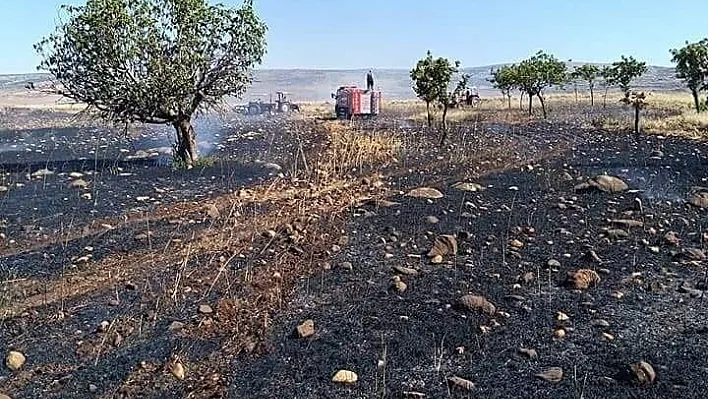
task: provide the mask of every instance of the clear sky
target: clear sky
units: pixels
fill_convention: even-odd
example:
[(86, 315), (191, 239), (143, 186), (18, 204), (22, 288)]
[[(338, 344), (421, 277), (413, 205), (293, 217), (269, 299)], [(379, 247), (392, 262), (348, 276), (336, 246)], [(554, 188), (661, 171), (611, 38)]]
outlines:
[[(409, 68), (430, 49), (433, 54), (458, 59), (466, 66), (481, 66), (515, 61), (530, 56), (541, 48), (564, 60), (606, 62), (615, 60), (622, 54), (630, 55), (654, 65), (671, 66), (668, 49), (682, 45), (686, 40), (695, 41), (707, 36), (708, 0), (373, 0), (330, 1), (320, 0), (253, 0), (259, 12), (269, 26), (268, 53), (263, 68), (314, 68), (337, 69), (372, 68)], [(33, 73), (38, 61), (31, 45), (53, 30), (59, 3), (84, 3), (78, 0), (0, 0), (0, 73)], [(223, 0), (228, 4), (240, 4), (241, 0)]]

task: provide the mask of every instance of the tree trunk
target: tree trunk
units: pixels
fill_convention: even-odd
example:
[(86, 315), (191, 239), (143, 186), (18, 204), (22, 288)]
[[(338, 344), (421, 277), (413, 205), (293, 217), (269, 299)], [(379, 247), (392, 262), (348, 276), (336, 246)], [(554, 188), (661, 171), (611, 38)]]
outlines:
[(635, 106), (635, 116), (634, 127), (634, 131), (637, 135), (639, 132), (639, 122), (640, 108), (637, 106)]
[(591, 99), (591, 106), (594, 107), (594, 85), (591, 83), (589, 86), (590, 93)]
[(441, 137), (440, 146), (443, 146), (446, 140), (447, 136), (447, 127), (446, 116), (448, 108), (448, 104), (444, 104), (443, 107), (443, 111), (441, 119), (442, 133)]
[(544, 100), (540, 93), (536, 95), (538, 97), (542, 107), (543, 117), (545, 119), (547, 118), (547, 114)]
[(426, 105), (427, 117), (428, 127), (431, 127), (432, 125), (432, 117), (430, 107), (430, 102), (428, 101), (426, 101)]
[(533, 94), (532, 96), (529, 92), (529, 103), (528, 110), (529, 116), (532, 116), (532, 104)]
[(197, 152), (196, 138), (194, 129), (191, 123), (191, 118), (188, 116), (183, 116), (173, 123), (176, 130), (177, 138), (177, 155), (184, 163), (188, 170), (192, 168), (198, 157)]
[(698, 94), (698, 90), (696, 89), (691, 89), (692, 94), (694, 101), (697, 113), (699, 113), (701, 112), (699, 99)]
[(512, 107), (511, 100), (511, 96), (510, 92), (507, 93), (508, 103), (508, 108), (511, 109)]
[(523, 110), (523, 102), (524, 92), (522, 92), (524, 91), (520, 92), (520, 102), (519, 109), (522, 110)]
[(575, 100), (577, 104), (579, 101), (578, 95), (578, 91), (577, 84), (574, 84)]
[(605, 89), (603, 101), (603, 108), (606, 108), (607, 98), (608, 92), (608, 88), (606, 85)]

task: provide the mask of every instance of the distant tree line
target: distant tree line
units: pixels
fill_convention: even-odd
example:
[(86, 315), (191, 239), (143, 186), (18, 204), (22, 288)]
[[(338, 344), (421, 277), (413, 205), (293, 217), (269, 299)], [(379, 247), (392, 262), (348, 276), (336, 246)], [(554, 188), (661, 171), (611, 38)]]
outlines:
[[(499, 90), (512, 108), (511, 100), (513, 91), (518, 91), (520, 95), (520, 107), (523, 107), (524, 95), (528, 100), (528, 113), (532, 116), (533, 108), (533, 99), (537, 98), (541, 106), (543, 117), (547, 117), (545, 94), (550, 87), (562, 88), (572, 83), (576, 88), (577, 97), (577, 82), (585, 82), (589, 90), (591, 106), (595, 105), (596, 88), (601, 85), (604, 90), (603, 107), (607, 106), (607, 95), (610, 88), (619, 88), (623, 94), (621, 102), (633, 106), (635, 117), (635, 131), (639, 132), (639, 111), (645, 107), (646, 94), (632, 89), (634, 82), (647, 72), (647, 65), (631, 56), (621, 56), (620, 60), (601, 67), (593, 64), (584, 64), (569, 70), (567, 63), (544, 51), (540, 51), (529, 58), (522, 61), (491, 70), (489, 81), (493, 87)], [(453, 96), (466, 88), (468, 77), (463, 74), (459, 83), (451, 91), (452, 79), (459, 71), (459, 61), (452, 62), (445, 58), (433, 58), (429, 50), (426, 57), (418, 62), (410, 73), (416, 95), (427, 103), (428, 125), (432, 125), (431, 103), (443, 107), (442, 126), (446, 132), (445, 119), (450, 100)], [(703, 105), (700, 100), (701, 93), (708, 90), (708, 38), (694, 43), (686, 42), (684, 47), (670, 50), (672, 61), (676, 66), (676, 77), (684, 81), (692, 94), (696, 111), (700, 112), (708, 106), (708, 99)]]

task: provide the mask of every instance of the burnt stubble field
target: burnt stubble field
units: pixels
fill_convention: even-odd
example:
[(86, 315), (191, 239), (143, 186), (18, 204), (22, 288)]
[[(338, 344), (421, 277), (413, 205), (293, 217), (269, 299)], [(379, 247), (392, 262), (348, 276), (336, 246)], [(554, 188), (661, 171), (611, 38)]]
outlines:
[(0, 391), (14, 398), (375, 398), (630, 398), (699, 398), (705, 390), (708, 327), (705, 295), (708, 285), (704, 247), (708, 236), (705, 193), (708, 147), (698, 140), (593, 129), (589, 121), (607, 114), (628, 112), (620, 107), (571, 111), (558, 107), (547, 121), (499, 119), (497, 110), (472, 111), (473, 118), (453, 122), (446, 144), (439, 146), (439, 135), (402, 110), (390, 111), (373, 122), (349, 124), (309, 117), (245, 119), (228, 115), (197, 127), (204, 161), (191, 171), (175, 170), (168, 165), (169, 131), (144, 127), (125, 134), (91, 125), (56, 128), (48, 125), (68, 125), (61, 114), (15, 113), (0, 137), (0, 214), (2, 238), (0, 242), (0, 346), (13, 364), (0, 370)]

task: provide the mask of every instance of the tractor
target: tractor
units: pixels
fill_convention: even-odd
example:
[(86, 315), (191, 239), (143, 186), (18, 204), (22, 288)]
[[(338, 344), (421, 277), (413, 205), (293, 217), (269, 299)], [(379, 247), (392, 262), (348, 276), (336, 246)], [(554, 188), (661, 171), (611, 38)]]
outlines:
[(265, 113), (272, 115), (276, 113), (300, 112), (300, 108), (298, 104), (292, 103), (287, 97), (288, 92), (278, 91), (276, 95), (275, 103), (272, 98), (272, 94), (269, 95), (269, 102), (264, 102), (259, 99), (255, 101), (250, 101), (246, 107), (246, 111), (247, 115), (259, 115)]

